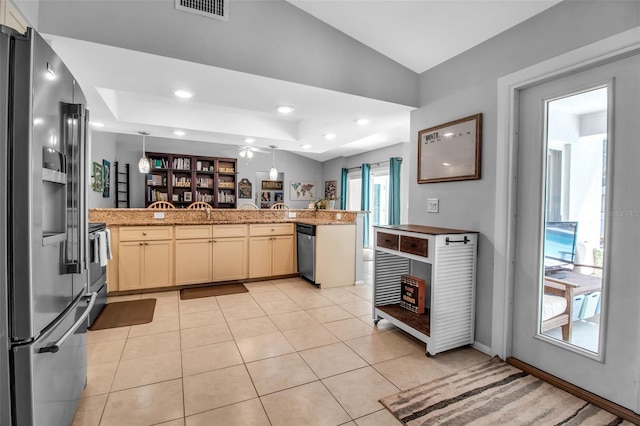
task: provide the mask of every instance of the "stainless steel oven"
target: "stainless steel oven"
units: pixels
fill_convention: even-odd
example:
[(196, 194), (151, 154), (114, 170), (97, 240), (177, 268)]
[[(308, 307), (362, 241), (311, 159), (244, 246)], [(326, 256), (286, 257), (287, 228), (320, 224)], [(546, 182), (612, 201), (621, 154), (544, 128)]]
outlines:
[(88, 320), (88, 327), (90, 327), (101, 311), (104, 307), (107, 301), (107, 293), (106, 266), (101, 266), (97, 252), (98, 248), (97, 244), (99, 233), (106, 231), (106, 227), (105, 223), (89, 223), (89, 255), (88, 294), (96, 293), (97, 295), (94, 306), (89, 315)]

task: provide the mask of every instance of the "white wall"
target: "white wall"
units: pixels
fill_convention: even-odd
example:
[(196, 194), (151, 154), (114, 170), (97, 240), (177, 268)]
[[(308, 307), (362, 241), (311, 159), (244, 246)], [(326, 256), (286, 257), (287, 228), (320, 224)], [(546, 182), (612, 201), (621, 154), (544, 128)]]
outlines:
[(90, 41), (283, 80), (414, 106), (418, 103), (417, 74), (283, 0), (255, 1), (230, 1), (230, 17), (228, 23), (174, 9), (174, 0), (135, 1), (129, 0), (75, 0), (71, 1), (43, 1), (40, 6), (40, 32)]
[(93, 162), (102, 164), (103, 160), (107, 160), (111, 163), (110, 184), (110, 197), (104, 198), (102, 192), (96, 192), (89, 188), (88, 191), (88, 204), (89, 208), (111, 208), (115, 207), (115, 193), (116, 189), (115, 182), (115, 172), (114, 163), (116, 159), (116, 135), (111, 133), (99, 132), (91, 132), (90, 137), (89, 150), (90, 166), (87, 172), (88, 176), (88, 182), (91, 183), (92, 166)]
[[(633, 27), (640, 25), (640, 2), (614, 1), (564, 1), (556, 6), (420, 75), (420, 108), (411, 113), (411, 142), (409, 216), (410, 223), (458, 228), (479, 231), (476, 307), (476, 341), (490, 347), (492, 322), (494, 214), (495, 205), (497, 114), (497, 78)], [(482, 164), (482, 176), (480, 180), (419, 185), (414, 177), (417, 175), (417, 135), (419, 130), (477, 113), (483, 113)], [(426, 197), (440, 198), (440, 214), (426, 214)]]
[[(222, 157), (238, 158), (238, 181), (243, 178), (247, 178), (252, 181), (254, 197), (258, 186), (256, 179), (256, 172), (269, 172), (272, 164), (272, 153), (255, 153), (253, 158), (249, 161), (241, 158), (235, 145), (218, 144), (183, 140), (170, 139), (147, 136), (146, 141), (146, 151), (155, 152)], [(319, 189), (325, 187), (322, 178), (322, 166), (320, 162), (289, 152), (276, 150), (275, 159), (275, 164), (279, 171), (284, 173), (285, 182), (284, 201), (292, 208), (308, 208), (308, 201), (291, 201), (289, 195), (289, 182), (298, 181), (316, 183)], [(145, 175), (140, 174), (137, 170), (137, 165), (142, 153), (142, 136), (118, 134), (114, 136), (117, 144), (116, 157), (122, 164), (129, 163), (131, 168), (131, 208), (144, 207)], [(239, 204), (255, 201), (251, 199), (238, 199)]]

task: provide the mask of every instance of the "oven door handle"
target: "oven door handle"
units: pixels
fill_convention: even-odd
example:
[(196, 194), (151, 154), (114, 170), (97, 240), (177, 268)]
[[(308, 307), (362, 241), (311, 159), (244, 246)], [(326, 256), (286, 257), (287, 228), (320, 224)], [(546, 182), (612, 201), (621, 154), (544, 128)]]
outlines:
[(89, 303), (86, 309), (80, 317), (66, 333), (56, 342), (53, 345), (44, 347), (39, 350), (39, 353), (48, 353), (46, 352), (54, 353), (58, 352), (60, 348), (64, 343), (86, 320), (96, 301), (98, 295), (97, 291), (88, 295), (84, 297), (90, 298)]

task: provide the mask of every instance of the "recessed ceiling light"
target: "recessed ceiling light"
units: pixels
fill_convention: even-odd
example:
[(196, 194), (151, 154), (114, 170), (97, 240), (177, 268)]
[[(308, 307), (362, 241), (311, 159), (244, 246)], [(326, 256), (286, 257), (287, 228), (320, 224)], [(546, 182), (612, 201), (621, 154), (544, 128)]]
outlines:
[(333, 133), (326, 133), (328, 134), (324, 134), (323, 137), (328, 140), (332, 140), (336, 138), (337, 135)]
[(361, 118), (357, 120), (356, 119), (356, 123), (361, 126), (365, 126), (369, 124), (370, 124), (371, 120), (370, 120), (366, 118)]
[(305, 144), (301, 146), (303, 147), (301, 148), (305, 149), (309, 149), (313, 146), (309, 144)]
[(186, 132), (179, 130), (177, 130), (173, 132), (176, 136), (183, 136), (187, 133)]
[(294, 111), (295, 109), (294, 107), (287, 105), (280, 105), (278, 106), (277, 107), (277, 111), (282, 114), (288, 114)]
[(104, 127), (104, 124), (100, 122), (90, 122), (91, 125), (95, 127)]
[(195, 95), (191, 92), (186, 90), (180, 89), (174, 90), (174, 95), (180, 98), (184, 99), (188, 99), (193, 97)]
[(442, 164), (442, 165), (447, 166), (451, 166), (451, 164), (446, 162), (445, 162), (443, 163)]
[(250, 144), (255, 142), (255, 138), (247, 137), (245, 139), (244, 137), (244, 142)]

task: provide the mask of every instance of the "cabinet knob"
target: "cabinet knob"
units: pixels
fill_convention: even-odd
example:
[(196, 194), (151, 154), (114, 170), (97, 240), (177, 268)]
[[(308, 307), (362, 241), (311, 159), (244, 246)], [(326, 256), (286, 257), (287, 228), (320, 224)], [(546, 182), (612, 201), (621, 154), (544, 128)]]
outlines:
[(147, 246), (150, 244), (146, 242), (145, 241), (144, 245)]
[(142, 235), (145, 236), (148, 234), (145, 232), (143, 232)]
[(140, 242), (139, 245), (141, 245), (141, 246), (145, 244), (142, 242)]
[(209, 242), (213, 242), (213, 240), (209, 240)]
[(272, 228), (271, 231), (272, 232), (274, 232), (276, 230)]

